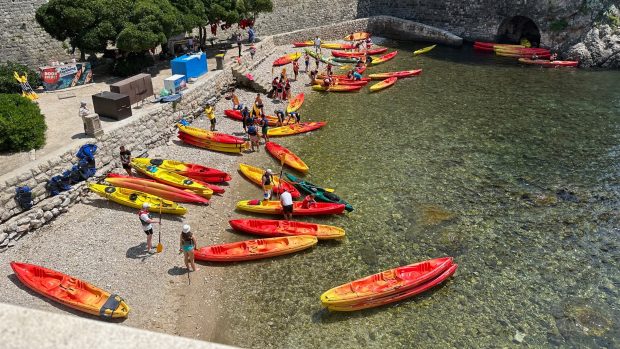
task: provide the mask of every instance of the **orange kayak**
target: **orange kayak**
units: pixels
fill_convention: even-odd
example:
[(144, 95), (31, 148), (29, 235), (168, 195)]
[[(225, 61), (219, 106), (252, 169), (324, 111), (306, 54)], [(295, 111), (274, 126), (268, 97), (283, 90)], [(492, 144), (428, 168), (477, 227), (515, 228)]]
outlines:
[[(232, 119), (240, 121), (243, 121), (243, 117), (240, 110), (225, 110), (224, 112), (226, 116)], [(266, 119), (268, 120), (268, 125), (271, 126), (277, 126), (278, 120), (277, 116), (271, 115), (266, 115)], [(284, 123), (285, 124), (291, 124), (295, 123), (295, 122), (294, 118), (285, 118)]]
[(327, 87), (326, 87), (322, 85), (314, 85), (313, 84), (312, 89), (316, 91), (337, 92), (351, 92), (358, 91), (364, 86), (360, 85), (334, 85)]
[(18, 279), (26, 286), (45, 297), (74, 309), (93, 315), (105, 318), (120, 318), (127, 317), (130, 310), (129, 306), (125, 302), (120, 296), (109, 293), (86, 282), (62, 273), (36, 265), (12, 261), (10, 264)]
[(394, 51), (384, 55), (377, 58), (374, 58), (371, 63), (374, 65), (386, 62), (386, 61), (390, 60), (395, 57), (398, 53), (398, 51)]
[(280, 66), (285, 65), (297, 60), (301, 57), (302, 54), (298, 52), (290, 54), (288, 54), (281, 57), (280, 57), (274, 61), (272, 65), (275, 66)]
[(344, 40), (347, 41), (355, 41), (364, 40), (370, 37), (370, 33), (366, 32), (357, 32), (353, 33), (344, 37)]
[(318, 240), (315, 236), (303, 235), (297, 236), (281, 237), (243, 241), (225, 244), (214, 245), (200, 248), (194, 252), (195, 259), (201, 261), (224, 262), (245, 261), (273, 257), (297, 252), (311, 247), (317, 244)]
[(350, 52), (332, 51), (332, 56), (336, 57), (345, 58), (359, 58), (368, 55), (377, 55), (385, 52), (389, 49), (385, 47), (379, 47), (381, 48), (376, 48), (367, 50), (354, 52)]
[(315, 236), (320, 240), (327, 239), (337, 239), (345, 236), (345, 232), (342, 228), (326, 225), (302, 222), (282, 220), (256, 219), (238, 219), (234, 220), (230, 220), (229, 223), (233, 229), (247, 233), (252, 234), (271, 237), (284, 236), (310, 235)]
[[(347, 86), (364, 86), (368, 84), (368, 80), (361, 80), (341, 79), (334, 79), (334, 86), (346, 85)], [(314, 83), (316, 85), (322, 85), (324, 81), (315, 78)]]
[(290, 167), (304, 173), (308, 172), (309, 168), (298, 156), (288, 149), (274, 142), (266, 142), (265, 145), (266, 150), (275, 158), (279, 160)]
[(295, 124), (278, 127), (268, 129), (268, 136), (270, 137), (285, 136), (298, 134), (312, 131), (320, 128), (326, 125), (328, 122), (303, 122), (301, 123), (297, 123)]
[(422, 71), (422, 69), (419, 69), (415, 70), (411, 70), (392, 72), (380, 73), (370, 74), (368, 77), (373, 80), (383, 80), (392, 77), (403, 78), (413, 76), (420, 75)]
[(378, 83), (377, 83), (370, 87), (370, 91), (373, 92), (381, 90), (391, 86), (395, 84), (398, 79), (397, 77), (390, 77)]
[(289, 101), (287, 108), (287, 113), (289, 113), (297, 111), (302, 105), (304, 101), (304, 93), (299, 94)]
[(392, 295), (354, 304), (337, 306), (330, 306), (327, 308), (331, 311), (354, 311), (385, 305), (409, 298), (426, 291), (440, 284), (454, 274), (458, 268), (458, 264), (452, 264), (450, 267), (437, 277), (425, 283), (407, 290), (393, 294)]
[(451, 266), (453, 261), (451, 257), (444, 257), (429, 260), (405, 266), (399, 267), (353, 281), (331, 289), (321, 295), (321, 300), (324, 306), (335, 306), (348, 305), (383, 297), (415, 287), (433, 279), (437, 277)]
[(148, 179), (144, 178), (127, 176), (114, 173), (109, 173), (105, 181), (115, 186), (134, 190), (153, 195), (169, 200), (177, 202), (187, 202), (194, 203), (209, 204), (209, 200), (190, 191), (185, 190), (168, 185), (169, 184), (160, 183), (152, 179)]
[(231, 135), (225, 133), (209, 131), (207, 130), (195, 127), (180, 125), (182, 124), (177, 124), (180, 133), (183, 133), (199, 139), (202, 139), (214, 142), (228, 144), (241, 144), (246, 143), (244, 139)]

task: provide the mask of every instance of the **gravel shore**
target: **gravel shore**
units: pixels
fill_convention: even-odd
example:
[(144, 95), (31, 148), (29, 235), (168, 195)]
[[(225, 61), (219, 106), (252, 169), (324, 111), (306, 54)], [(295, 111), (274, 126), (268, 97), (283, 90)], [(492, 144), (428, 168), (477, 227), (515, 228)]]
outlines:
[[(228, 232), (228, 220), (233, 217), (236, 201), (247, 198), (249, 188), (237, 170), (240, 162), (248, 162), (251, 157), (269, 157), (263, 148), (260, 152), (235, 155), (214, 152), (186, 145), (174, 138), (165, 146), (148, 151), (150, 156), (197, 163), (227, 171), (233, 175), (224, 195), (213, 197), (209, 207), (185, 204), (189, 212), (183, 217), (162, 215), (161, 235), (164, 253), (150, 255), (145, 253), (146, 240), (135, 210), (111, 202), (92, 194), (51, 223), (23, 237), (14, 247), (0, 254), (0, 274), (7, 276), (0, 279), (0, 301), (21, 306), (61, 313), (70, 312), (80, 316), (88, 316), (44, 299), (23, 286), (13, 274), (8, 262), (15, 260), (42, 265), (82, 279), (125, 298), (132, 310), (128, 319), (118, 322), (129, 326), (188, 337), (212, 338), (218, 330), (220, 316), (225, 310), (218, 305), (218, 295), (223, 291), (221, 286), (224, 279), (224, 268), (213, 265), (202, 264), (199, 271), (190, 274), (191, 286), (181, 257), (178, 253), (178, 237), (183, 224), (190, 224), (200, 246), (242, 239)], [(221, 98), (216, 105), (217, 131), (243, 136), (241, 122), (233, 121), (223, 116), (223, 110), (231, 108), (231, 102)], [(271, 56), (255, 69), (255, 75), (272, 79), (271, 62), (280, 55), (293, 51), (289, 46), (275, 48)], [(292, 83), (292, 94), (309, 91), (308, 78), (304, 73), (302, 60), (299, 81)], [(285, 104), (262, 96), (268, 115), (275, 109), (283, 109)], [(237, 89), (238, 98), (245, 104), (252, 104), (257, 93)], [(194, 121), (194, 126), (208, 129), (208, 122), (204, 117)], [(256, 187), (250, 191), (260, 198), (261, 191)], [(160, 227), (155, 226), (155, 244)], [(279, 75), (280, 68), (273, 70), (273, 75)], [(287, 70), (292, 77), (292, 68), (289, 64)]]

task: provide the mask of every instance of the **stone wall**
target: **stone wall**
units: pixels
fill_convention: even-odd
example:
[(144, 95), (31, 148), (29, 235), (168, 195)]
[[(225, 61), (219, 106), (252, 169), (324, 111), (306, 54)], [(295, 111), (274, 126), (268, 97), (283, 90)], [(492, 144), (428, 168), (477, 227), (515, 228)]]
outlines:
[(0, 63), (8, 61), (12, 61), (36, 67), (40, 65), (47, 65), (50, 61), (57, 60), (67, 60), (71, 57), (62, 46), (62, 43), (49, 36), (38, 24), (35, 19), (35, 13), (37, 8), (42, 4), (48, 2), (45, 0), (0, 0)]

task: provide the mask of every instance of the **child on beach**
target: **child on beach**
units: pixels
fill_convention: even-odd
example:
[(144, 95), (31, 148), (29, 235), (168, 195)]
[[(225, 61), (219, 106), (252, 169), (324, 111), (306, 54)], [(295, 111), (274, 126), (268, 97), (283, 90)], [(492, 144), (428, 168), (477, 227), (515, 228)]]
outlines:
[[(191, 227), (187, 224), (183, 226), (182, 232), (180, 236), (180, 245), (179, 252), (184, 254), (184, 262), (186, 267), (188, 271), (197, 271), (201, 269), (196, 268), (194, 258), (194, 252), (197, 248), (197, 244), (196, 240), (191, 231)], [(192, 268), (190, 270), (190, 264)]]
[(149, 209), (150, 205), (147, 203), (143, 203), (142, 208), (138, 213), (139, 218), (143, 228), (144, 233), (147, 235), (147, 252), (150, 254), (156, 253), (151, 249), (155, 248), (152, 245), (153, 228), (152, 225), (154, 223), (158, 223), (152, 219), (149, 213)]
[(270, 200), (272, 195), (273, 184), (274, 180), (273, 177), (273, 173), (271, 169), (267, 169), (264, 173), (261, 179), (261, 183), (264, 194), (263, 196), (263, 200)]
[(205, 112), (206, 115), (210, 122), (210, 129), (211, 131), (215, 131), (216, 120), (215, 115), (214, 109), (212, 105), (208, 104), (207, 105), (204, 112)]
[(312, 195), (307, 195), (304, 199), (302, 203), (302, 208), (309, 209), (307, 208), (315, 207), (316, 205), (316, 203), (315, 196), (311, 194)]
[(298, 61), (294, 61), (293, 63), (293, 67), (294, 77), (295, 81), (297, 81), (299, 70), (299, 65)]

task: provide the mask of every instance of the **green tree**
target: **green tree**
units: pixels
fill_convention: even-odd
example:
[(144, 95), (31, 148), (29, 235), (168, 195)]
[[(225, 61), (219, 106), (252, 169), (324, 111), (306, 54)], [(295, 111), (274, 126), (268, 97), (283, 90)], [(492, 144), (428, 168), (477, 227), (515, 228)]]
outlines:
[(46, 125), (44, 117), (41, 113), (38, 105), (32, 102), (26, 98), (16, 94), (0, 94), (0, 151), (28, 151), (32, 149), (40, 149), (45, 143), (45, 137)]
[(109, 42), (113, 42), (124, 27), (127, 20), (128, 10), (131, 6), (133, 0), (51, 0), (37, 9), (36, 16), (37, 22), (54, 38), (61, 41), (68, 40), (74, 53), (77, 47), (81, 52), (81, 59), (85, 60), (85, 53), (102, 52), (107, 46)]
[(167, 0), (136, 0), (134, 3), (129, 15), (129, 21), (119, 35), (116, 41), (117, 47), (122, 50), (130, 52), (142, 52), (155, 47), (160, 44), (167, 42), (169, 37), (184, 31), (181, 21), (181, 13)]

